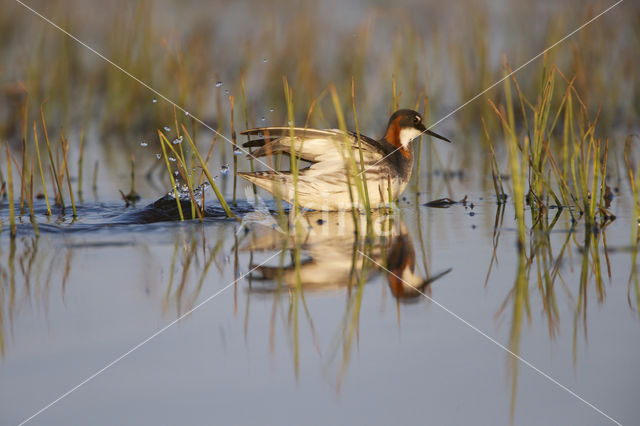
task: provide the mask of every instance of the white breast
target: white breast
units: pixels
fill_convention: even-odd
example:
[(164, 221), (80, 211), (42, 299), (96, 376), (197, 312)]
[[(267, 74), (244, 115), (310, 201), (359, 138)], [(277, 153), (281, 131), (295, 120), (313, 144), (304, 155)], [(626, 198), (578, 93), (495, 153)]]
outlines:
[(407, 148), (412, 140), (421, 134), (421, 133), (418, 129), (412, 128), (405, 128), (400, 131), (400, 141), (403, 147)]

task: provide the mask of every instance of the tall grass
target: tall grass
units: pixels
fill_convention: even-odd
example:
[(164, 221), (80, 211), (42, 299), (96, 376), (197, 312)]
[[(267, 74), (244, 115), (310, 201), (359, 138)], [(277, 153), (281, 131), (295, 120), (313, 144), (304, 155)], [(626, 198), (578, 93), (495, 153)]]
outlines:
[[(525, 317), (531, 322), (529, 290), (532, 282), (537, 284), (551, 339), (556, 335), (558, 316), (555, 292), (556, 283), (563, 280), (559, 267), (573, 244), (581, 254), (579, 275), (576, 286), (568, 286), (569, 291), (575, 291), (575, 299), (573, 336), (574, 362), (577, 356), (577, 338), (581, 329), (586, 336), (587, 300), (592, 284), (598, 302), (603, 303), (605, 296), (605, 278), (611, 280), (612, 272), (607, 250), (605, 228), (616, 218), (608, 209), (610, 200), (608, 180), (609, 139), (597, 137), (600, 111), (592, 116), (575, 84), (575, 77), (568, 78), (556, 68), (545, 63), (541, 73), (542, 84), (535, 96), (535, 102), (531, 101), (520, 88), (515, 75), (505, 81), (503, 102), (487, 101), (502, 128), (502, 136), (508, 157), (508, 172), (511, 182), (511, 195), (517, 226), (518, 262), (513, 287), (499, 311), (500, 316), (510, 303), (512, 309), (509, 348), (515, 354), (519, 354), (521, 334)], [(576, 228), (581, 221), (584, 228), (584, 240), (578, 241), (575, 231), (568, 233), (564, 242), (555, 253), (549, 237), (564, 212), (568, 216), (571, 228)], [(482, 122), (486, 140), (491, 152), (490, 163), (496, 197), (500, 201), (503, 193), (498, 163), (491, 137), (491, 129), (486, 126), (483, 116)], [(517, 389), (518, 361), (509, 355), (508, 361), (511, 366), (511, 418), (513, 422)], [(495, 259), (495, 252), (489, 265), (486, 281), (488, 283)], [(505, 76), (511, 70), (503, 58)], [(631, 181), (635, 181), (631, 168), (627, 163)], [(548, 213), (555, 210), (553, 217)]]
[[(230, 28), (228, 36), (247, 48), (238, 50), (227, 43), (215, 43), (215, 25), (182, 26), (178, 33), (166, 29), (183, 24), (184, 10), (177, 8), (165, 19), (160, 19), (150, 2), (141, 2), (133, 9), (116, 2), (103, 10), (100, 19), (81, 7), (66, 16), (71, 29), (77, 21), (99, 34), (104, 28), (120, 28), (103, 37), (106, 55), (142, 81), (153, 82), (153, 86), (202, 119), (213, 118), (212, 127), (233, 138), (237, 124), (224, 119), (223, 97), (241, 96), (245, 127), (263, 115), (275, 124), (288, 120), (289, 112), (278, 83), (284, 65), (287, 69), (288, 85), (296, 91), (294, 120), (302, 115), (332, 81), (341, 96), (351, 89), (352, 109), (345, 113), (345, 127), (360, 131), (378, 130), (380, 117), (386, 117), (391, 110), (425, 98), (425, 115), (441, 116), (511, 70), (504, 59), (502, 64), (490, 61), (500, 47), (491, 45), (490, 31), (501, 31), (501, 27), (492, 26), (490, 13), (473, 2), (465, 11), (477, 18), (478, 25), (463, 28), (444, 44), (442, 36), (450, 33), (450, 22), (435, 20), (427, 26), (415, 23), (408, 12), (398, 8), (384, 20), (376, 20), (376, 31), (372, 33), (370, 18), (381, 12), (381, 6), (367, 6), (367, 12), (345, 31), (331, 19), (321, 25), (300, 22), (297, 13), (326, 18), (323, 11), (312, 3), (280, 15), (276, 8), (253, 4), (267, 19), (256, 22), (256, 33)], [(82, 200), (83, 166), (86, 139), (103, 151), (100, 167), (104, 174), (117, 173), (133, 152), (130, 134), (153, 134), (159, 123), (173, 115), (174, 126), (179, 127), (175, 109), (161, 101), (154, 104), (149, 93), (135, 81), (106, 64), (95, 66), (84, 60), (85, 49), (62, 35), (52, 37), (47, 28), (12, 25), (0, 20), (0, 35), (4, 40), (21, 39), (33, 49), (22, 56), (16, 46), (8, 42), (4, 64), (0, 64), (5, 81), (24, 82), (23, 91), (15, 90), (11, 96), (24, 98), (14, 116), (0, 117), (0, 137), (9, 140), (13, 121), (23, 123), (22, 134), (26, 136), (26, 120), (42, 100), (48, 98), (49, 126), (64, 127), (70, 139), (68, 156), (78, 154), (76, 198)], [(634, 116), (634, 108), (607, 108), (620, 100), (622, 88), (638, 79), (631, 71), (638, 42), (615, 27), (608, 30), (607, 39), (621, 47), (616, 51), (606, 51), (597, 41), (607, 25), (599, 25), (581, 35), (579, 51), (573, 55), (559, 48), (547, 57), (543, 77), (526, 77), (521, 88), (513, 78), (504, 82), (504, 94), (495, 95), (494, 104), (504, 104), (504, 118), (508, 128), (514, 129), (521, 144), (521, 119), (529, 132), (532, 181), (531, 196), (545, 195), (568, 206), (574, 188), (548, 186), (548, 178), (541, 174), (552, 160), (546, 152), (545, 136), (557, 126), (565, 133), (562, 152), (551, 151), (566, 184), (570, 186), (573, 130), (561, 122), (581, 119), (583, 105), (576, 106), (575, 92), (589, 88), (580, 101), (590, 111), (599, 100), (606, 100), (600, 120), (608, 123)], [(562, 5), (551, 15), (521, 1), (508, 6), (513, 16), (540, 16), (540, 31), (533, 34), (508, 34), (514, 46), (527, 46), (561, 37), (561, 29), (581, 21), (588, 13)], [(45, 175), (52, 175), (55, 204), (64, 206), (67, 191), (64, 184), (68, 174), (58, 169), (64, 167), (44, 121), (43, 105), (39, 105), (50, 164), (39, 163), (41, 185)], [(481, 115), (492, 135), (502, 124), (487, 102), (478, 101), (459, 111), (455, 118), (456, 127), (473, 132)], [(335, 124), (326, 111), (333, 108), (330, 99), (327, 106), (319, 102), (307, 125), (315, 127)], [(559, 81), (553, 69), (553, 62), (574, 78), (565, 98), (556, 95)], [(606, 83), (600, 77), (613, 62), (625, 64), (617, 69), (621, 76)], [(473, 137), (461, 138), (461, 152), (465, 166), (470, 162)], [(235, 15), (232, 7), (222, 6), (207, 20), (228, 20)], [(524, 93), (542, 93), (540, 105), (535, 106), (520, 95)], [(329, 38), (341, 41), (331, 51), (316, 48)], [(252, 158), (246, 166), (241, 158), (233, 157), (234, 167), (254, 169)], [(136, 156), (142, 168), (155, 163), (153, 156)], [(218, 144), (216, 158), (229, 159), (226, 144)], [(427, 160), (431, 170), (438, 155), (431, 146)], [(279, 22), (296, 23), (283, 25), (280, 36), (270, 29)], [(48, 7), (53, 11), (65, 9), (64, 4), (55, 1)], [(627, 103), (634, 107), (640, 93), (632, 92)], [(582, 187), (584, 171), (577, 167), (576, 178)], [(369, 187), (366, 180), (362, 185), (365, 205)], [(580, 209), (593, 217), (594, 205)], [(237, 179), (234, 174), (234, 205), (237, 197)], [(16, 16), (17, 23), (30, 18), (27, 14)], [(418, 4), (415, 13), (432, 7)], [(421, 170), (422, 157), (418, 155), (417, 172)], [(356, 83), (359, 95), (357, 112), (355, 98)], [(267, 61), (257, 60), (268, 51)], [(441, 56), (443, 49), (455, 53)], [(538, 109), (532, 118), (530, 106)], [(513, 62), (522, 63), (522, 58), (516, 56)], [(168, 180), (164, 174), (160, 179), (165, 185)], [(196, 140), (195, 127), (189, 130)], [(8, 37), (17, 31), (21, 37)], [(79, 144), (74, 136), (80, 131)]]

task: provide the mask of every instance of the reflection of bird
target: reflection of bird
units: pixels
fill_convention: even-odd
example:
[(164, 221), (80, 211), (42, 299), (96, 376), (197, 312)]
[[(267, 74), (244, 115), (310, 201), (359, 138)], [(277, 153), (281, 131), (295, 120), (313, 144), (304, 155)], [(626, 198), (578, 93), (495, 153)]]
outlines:
[[(389, 187), (393, 199), (402, 193), (410, 178), (413, 166), (413, 151), (410, 145), (411, 141), (423, 133), (445, 140), (449, 140), (425, 128), (419, 113), (403, 108), (397, 111), (390, 117), (385, 134), (379, 141), (356, 133), (332, 129), (324, 130), (282, 127), (272, 127), (247, 130), (241, 133), (249, 135), (259, 135), (264, 138), (245, 143), (244, 147), (259, 147), (251, 154), (256, 157), (278, 154), (291, 155), (294, 150), (296, 156), (313, 164), (299, 171), (297, 187), (299, 206), (315, 210), (339, 210), (350, 209), (354, 204), (361, 209), (365, 205), (354, 185), (357, 175), (364, 169), (370, 205), (375, 208), (389, 202)], [(285, 200), (292, 203), (294, 199), (294, 184), (291, 172), (264, 171), (260, 172), (239, 172), (240, 176), (269, 192), (279, 194)], [(352, 185), (351, 192), (348, 185)]]
[(415, 272), (415, 252), (407, 234), (401, 234), (393, 240), (392, 244), (386, 259), (386, 268), (388, 272), (388, 276), (389, 286), (394, 296), (399, 300), (408, 301), (414, 299), (423, 294), (426, 287), (432, 282), (453, 270), (450, 268), (436, 275), (426, 279)]
[[(307, 291), (330, 291), (348, 287), (357, 283), (360, 274), (365, 274), (364, 281), (368, 280), (381, 269), (386, 269), (386, 274), (392, 293), (398, 300), (407, 301), (420, 295), (425, 287), (443, 274), (425, 280), (416, 270), (416, 259), (414, 247), (405, 225), (402, 221), (396, 222), (389, 216), (374, 214), (371, 232), (365, 236), (357, 237), (352, 216), (343, 212), (305, 212), (303, 216), (303, 228), (307, 233), (301, 237), (302, 262), (297, 272), (294, 263), (272, 265), (261, 265), (255, 269), (260, 277), (252, 276), (265, 281), (263, 285), (253, 285), (251, 291), (264, 292), (276, 291), (283, 287), (295, 288), (298, 283)], [(255, 224), (247, 236), (248, 240), (241, 249), (254, 251), (269, 250), (277, 250), (287, 246), (291, 247), (291, 242), (287, 243), (289, 236), (266, 226)], [(366, 216), (358, 215), (360, 229), (366, 228)], [(365, 257), (372, 261), (367, 267), (362, 267)]]
[[(299, 273), (301, 284), (306, 291), (330, 291), (344, 288), (352, 284), (354, 267), (362, 263), (362, 259), (354, 249), (356, 238), (353, 216), (340, 212), (305, 212), (302, 216), (301, 256), (302, 262)], [(294, 237), (258, 223), (247, 223), (248, 233), (241, 249), (247, 251), (273, 251), (293, 246), (296, 242)], [(297, 276), (294, 261), (288, 264), (266, 265), (258, 267), (256, 271), (262, 279), (280, 281), (275, 288), (281, 286), (296, 288)], [(381, 241), (378, 236), (371, 241), (370, 256), (380, 260), (380, 249)], [(380, 224), (385, 215), (373, 213), (374, 229), (371, 233), (379, 236), (382, 232)], [(366, 226), (366, 217), (358, 215), (360, 229)], [(272, 283), (266, 282), (262, 290), (269, 291)], [(377, 269), (374, 267), (364, 272), (370, 276)]]

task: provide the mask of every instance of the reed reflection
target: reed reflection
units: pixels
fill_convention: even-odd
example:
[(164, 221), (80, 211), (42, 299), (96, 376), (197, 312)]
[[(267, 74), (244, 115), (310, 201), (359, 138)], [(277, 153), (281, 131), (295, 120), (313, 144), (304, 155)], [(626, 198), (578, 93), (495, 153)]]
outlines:
[[(562, 311), (559, 307), (559, 299), (566, 296), (573, 319), (573, 363), (577, 364), (579, 336), (587, 342), (587, 316), (588, 300), (593, 294), (598, 304), (604, 303), (606, 295), (604, 284), (605, 276), (611, 282), (612, 272), (606, 235), (607, 227), (612, 223), (610, 219), (603, 219), (592, 225), (587, 224), (577, 227), (566, 210), (532, 210), (532, 223), (527, 232), (526, 244), (518, 247), (514, 283), (496, 313), (496, 319), (501, 320), (511, 309), (511, 315), (508, 347), (513, 354), (520, 355), (520, 345), (524, 323), (532, 325), (532, 297), (538, 296), (541, 302), (543, 317), (547, 324), (549, 339), (553, 340), (558, 336)], [(519, 361), (510, 353), (506, 359), (511, 378), (511, 395), (510, 416), (514, 420), (518, 381)], [(493, 236), (493, 255), (489, 264), (485, 285), (490, 284), (491, 268), (495, 265), (505, 205), (498, 205)], [(578, 259), (573, 258), (572, 253), (579, 253)], [(560, 229), (556, 229), (559, 223), (563, 224)], [(572, 267), (577, 262), (580, 268)], [(561, 294), (556, 294), (559, 287)]]
[(59, 250), (54, 250), (49, 247), (41, 247), (40, 238), (33, 236), (29, 236), (9, 240), (8, 245), (0, 245), (0, 355), (5, 356), (7, 332), (13, 329), (13, 323), (17, 312), (25, 305), (44, 306), (46, 311), (52, 289), (52, 283), (56, 285), (60, 282), (60, 298), (64, 299), (71, 270), (73, 266), (73, 250), (69, 247)]

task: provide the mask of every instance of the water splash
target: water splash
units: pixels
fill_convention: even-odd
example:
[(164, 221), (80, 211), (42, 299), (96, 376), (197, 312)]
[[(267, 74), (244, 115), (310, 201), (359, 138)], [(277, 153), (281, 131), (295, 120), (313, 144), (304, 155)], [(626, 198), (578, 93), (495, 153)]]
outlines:
[(207, 190), (211, 187), (209, 183), (208, 182), (204, 182), (204, 183), (197, 187), (193, 192), (196, 199), (201, 199), (203, 194)]
[[(178, 198), (182, 201), (187, 201), (191, 200), (191, 195), (189, 191), (189, 187), (185, 184), (180, 182), (176, 182), (175, 190), (171, 190), (167, 193), (167, 197), (175, 200), (175, 192), (178, 194)], [(205, 182), (193, 190), (193, 196), (197, 202), (200, 202), (205, 191), (209, 189), (211, 185), (207, 182)]]

